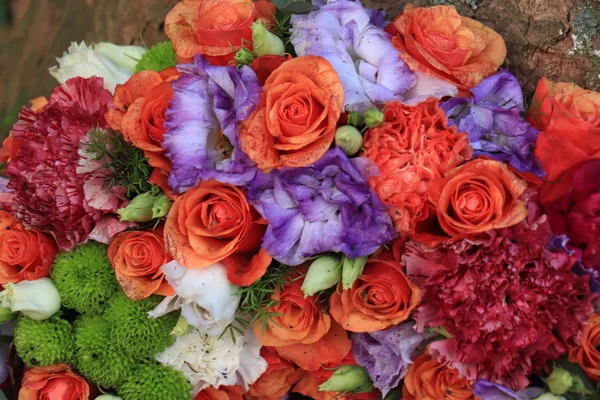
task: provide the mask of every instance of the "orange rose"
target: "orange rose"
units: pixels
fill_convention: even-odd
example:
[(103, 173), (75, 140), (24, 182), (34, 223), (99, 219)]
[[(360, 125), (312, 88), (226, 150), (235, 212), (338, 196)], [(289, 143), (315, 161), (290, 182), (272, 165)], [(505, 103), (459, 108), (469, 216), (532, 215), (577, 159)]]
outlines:
[(58, 250), (53, 239), (45, 235), (34, 229), (26, 230), (19, 221), (6, 211), (0, 211), (0, 284), (15, 283), (25, 280), (33, 280), (48, 276)]
[(542, 186), (540, 198), (544, 202), (553, 201), (567, 192), (571, 186), (571, 170), (581, 163), (595, 159), (600, 158), (600, 93), (584, 89), (572, 83), (554, 83), (544, 77), (540, 81), (536, 90), (528, 118), (531, 124), (542, 131), (539, 136), (536, 144), (535, 155), (546, 172), (545, 180), (549, 182)]
[(112, 238), (107, 250), (108, 257), (115, 271), (117, 279), (126, 295), (133, 300), (140, 300), (148, 297), (153, 294), (167, 296), (175, 294), (174, 290), (166, 281), (160, 267), (172, 260), (165, 247), (162, 227), (151, 231), (128, 231), (117, 234)]
[(413, 360), (413, 364), (411, 364), (404, 379), (403, 394), (402, 400), (434, 399), (473, 400), (477, 399), (472, 390), (472, 384), (468, 381), (461, 378), (457, 370), (452, 369), (441, 364), (428, 354), (422, 354)]
[(302, 280), (294, 280), (284, 286), (282, 290), (275, 293), (271, 298), (277, 303), (269, 308), (268, 312), (280, 315), (267, 322), (265, 331), (259, 323), (254, 327), (262, 345), (278, 347), (296, 344), (311, 344), (316, 342), (326, 335), (331, 326), (331, 317), (323, 313), (316, 301), (315, 296), (305, 297), (301, 288)]
[(213, 65), (226, 65), (233, 60), (236, 52), (252, 43), (252, 33), (249, 26), (259, 18), (270, 22), (274, 22), (275, 7), (272, 3), (262, 0), (255, 3), (250, 0), (182, 0), (166, 15), (165, 26), (165, 32), (171, 41), (180, 62), (189, 62), (194, 55), (199, 54), (206, 56)]
[(194, 400), (243, 400), (243, 392), (241, 386), (222, 386), (217, 389), (209, 386), (198, 393), (194, 398)]
[(240, 137), (242, 148), (258, 166), (262, 170), (267, 172), (274, 168), (289, 167), (301, 167), (309, 165), (320, 158), (327, 151), (334, 139), (335, 133), (344, 103), (343, 87), (337, 74), (329, 62), (320, 57), (304, 56), (284, 62), (268, 78), (262, 92), (260, 103), (247, 120), (240, 124)]
[(580, 346), (576, 348), (572, 348), (569, 352), (569, 362), (576, 363), (581, 367), (589, 379), (595, 384), (600, 382), (600, 352), (597, 347), (600, 346), (600, 314), (595, 314), (590, 317), (588, 324), (584, 327), (583, 336)]
[(385, 329), (408, 319), (412, 310), (418, 305), (420, 298), (420, 289), (411, 283), (404, 273), (403, 269), (391, 252), (386, 252), (375, 258), (370, 258), (365, 265), (362, 275), (356, 280), (351, 288), (347, 290), (342, 290), (341, 286), (332, 295), (330, 301), (330, 312), (333, 318), (347, 330), (355, 332), (372, 332)]
[(427, 74), (453, 83), (461, 89), (468, 89), (474, 87), (485, 78), (497, 71), (504, 61), (507, 51), (504, 40), (497, 32), (474, 20), (459, 15), (454, 6), (439, 6), (424, 8), (417, 8), (407, 5), (403, 14), (398, 15), (395, 20), (386, 27), (386, 31), (393, 36), (392, 43), (402, 52), (401, 56), (412, 70)]
[(430, 198), (437, 210), (437, 221), (442, 230), (453, 239), (464, 238), (490, 230), (512, 226), (523, 220), (527, 215), (527, 209), (524, 203), (520, 198), (527, 188), (526, 182), (518, 178), (514, 173), (510, 172), (505, 164), (491, 160), (478, 159), (469, 162), (449, 172), (444, 178), (432, 183), (430, 187)]
[(190, 268), (204, 268), (221, 261), (227, 266), (229, 282), (243, 286), (251, 285), (264, 274), (272, 259), (261, 246), (262, 238), (268, 224), (247, 201), (243, 192), (237, 187), (212, 181), (203, 181), (198, 187), (192, 188), (174, 202), (168, 215), (165, 227), (165, 238), (168, 252), (181, 264)]
[(56, 365), (41, 367), (36, 367), (26, 372), (22, 381), (22, 386), (18, 398), (20, 400), (88, 400), (90, 393), (89, 385), (83, 378), (73, 372), (69, 366), (65, 364), (58, 364)]
[(300, 378), (302, 371), (298, 369), (290, 363), (282, 359), (275, 353), (270, 350), (266, 347), (261, 348), (261, 355), (268, 363), (268, 368), (250, 388), (246, 398), (249, 400), (280, 400)]

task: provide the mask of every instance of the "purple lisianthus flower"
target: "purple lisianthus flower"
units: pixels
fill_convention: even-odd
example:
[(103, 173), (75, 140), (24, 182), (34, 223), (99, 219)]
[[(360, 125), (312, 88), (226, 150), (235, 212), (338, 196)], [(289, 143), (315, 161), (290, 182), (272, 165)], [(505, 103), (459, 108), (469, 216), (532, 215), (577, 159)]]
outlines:
[(473, 387), (473, 392), (480, 400), (528, 400), (536, 398), (540, 396), (545, 392), (542, 388), (532, 387), (516, 392), (499, 384), (484, 380), (478, 380)]
[(506, 70), (500, 72), (485, 79), (478, 85), (470, 90), (473, 95), (472, 99), (458, 98), (453, 98), (440, 105), (448, 117), (450, 125), (456, 125), (459, 130), (467, 133), (476, 157), (485, 156), (511, 165), (521, 172), (529, 172), (539, 176), (544, 176), (544, 171), (536, 161), (534, 154), (534, 147), (539, 131), (521, 117), (520, 113), (524, 111), (522, 90), (516, 77)]
[(371, 254), (380, 246), (397, 236), (385, 207), (367, 183), (368, 175), (377, 169), (368, 159), (362, 158), (349, 159), (339, 147), (329, 151), (320, 159), (311, 166), (302, 168), (286, 168), (266, 174), (259, 172), (249, 187), (248, 199), (268, 222), (268, 227), (263, 238), (263, 247), (275, 260), (288, 265), (298, 265), (315, 255), (326, 252), (342, 252), (350, 258), (362, 257)]
[(298, 56), (310, 55), (321, 56), (329, 61), (338, 74), (344, 87), (346, 110), (363, 112), (372, 107), (396, 100), (403, 100), (403, 93), (415, 85), (416, 81), (414, 74), (400, 57), (400, 53), (392, 44), (388, 34), (370, 21), (380, 23), (381, 15), (366, 10), (360, 3), (347, 0), (340, 0), (326, 4), (307, 15), (293, 15), (291, 19), (292, 27), (292, 43)]
[(407, 322), (385, 330), (368, 333), (353, 333), (351, 337), (353, 345), (352, 351), (358, 365), (366, 368), (374, 384), (382, 393), (384, 397), (393, 389), (399, 385), (401, 379), (405, 376), (412, 361), (412, 354), (429, 336), (414, 332), (414, 322)]
[(199, 56), (195, 56), (193, 63), (180, 65), (176, 68), (183, 74), (178, 79), (172, 82), (173, 98), (166, 112), (167, 119), (163, 145), (167, 158), (172, 162), (172, 170), (167, 181), (175, 193), (181, 193), (197, 185), (199, 181), (214, 179), (220, 182), (236, 185), (245, 185), (253, 179), (257, 170), (255, 165), (241, 149), (238, 133), (239, 123), (247, 118), (257, 105), (261, 89), (255, 73), (247, 66), (238, 69), (234, 66), (213, 66)]

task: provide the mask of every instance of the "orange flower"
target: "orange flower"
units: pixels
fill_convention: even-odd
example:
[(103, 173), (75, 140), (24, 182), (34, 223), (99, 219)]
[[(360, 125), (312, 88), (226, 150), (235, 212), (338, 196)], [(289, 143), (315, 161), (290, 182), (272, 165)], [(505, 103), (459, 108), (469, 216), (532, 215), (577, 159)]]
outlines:
[(221, 261), (227, 266), (229, 282), (243, 286), (249, 286), (263, 275), (272, 259), (261, 246), (262, 238), (268, 224), (247, 201), (243, 192), (237, 187), (212, 181), (203, 181), (198, 187), (192, 188), (174, 202), (169, 213), (165, 226), (165, 238), (168, 252), (181, 264), (190, 268), (204, 268)]
[(464, 238), (490, 230), (512, 226), (523, 220), (527, 215), (527, 209), (524, 203), (520, 198), (527, 188), (526, 182), (520, 179), (513, 173), (509, 171), (506, 165), (500, 162), (489, 160), (478, 159), (470, 162), (449, 172), (444, 178), (432, 183), (430, 187), (430, 198), (437, 210), (437, 221), (443, 231), (453, 239)]
[(140, 300), (148, 297), (153, 294), (167, 296), (175, 294), (174, 289), (165, 281), (163, 272), (159, 268), (173, 259), (166, 253), (162, 226), (153, 231), (128, 231), (117, 234), (113, 237), (107, 250), (108, 257), (115, 271), (117, 279), (126, 295), (133, 300)]
[(320, 57), (303, 56), (285, 62), (270, 75), (264, 86), (259, 105), (246, 121), (242, 122), (240, 129), (240, 137), (242, 148), (258, 166), (262, 170), (267, 172), (274, 168), (289, 167), (301, 167), (309, 165), (323, 156), (332, 143), (344, 102), (343, 87), (337, 74), (329, 62)]
[(48, 276), (55, 257), (58, 251), (53, 239), (34, 229), (26, 230), (19, 221), (6, 211), (0, 211), (0, 284), (15, 283), (25, 280), (33, 280)]
[(540, 198), (544, 203), (549, 202), (561, 197), (570, 189), (572, 181), (571, 171), (578, 165), (586, 161), (600, 158), (600, 93), (584, 89), (572, 83), (555, 83), (544, 77), (540, 80), (534, 96), (528, 119), (534, 126), (542, 131), (539, 136), (536, 144), (535, 155), (546, 172), (545, 180), (549, 182), (542, 186)]
[(581, 367), (589, 379), (595, 384), (600, 382), (600, 352), (597, 347), (600, 346), (600, 314), (595, 314), (590, 317), (588, 324), (584, 327), (583, 336), (579, 347), (573, 348), (569, 351), (569, 362), (576, 363)]
[(459, 15), (454, 6), (439, 6), (424, 8), (417, 8), (407, 5), (403, 14), (398, 15), (395, 20), (386, 27), (386, 31), (393, 35), (392, 42), (402, 52), (401, 56), (413, 71), (416, 71), (449, 81), (463, 89), (471, 88), (496, 71), (503, 64), (507, 51), (504, 40), (497, 32), (474, 20)]
[(375, 258), (370, 258), (365, 265), (362, 275), (356, 280), (350, 289), (342, 290), (341, 285), (330, 299), (330, 312), (333, 318), (347, 330), (355, 332), (372, 332), (385, 329), (408, 319), (412, 310), (418, 305), (420, 298), (420, 289), (411, 283), (404, 273), (400, 263), (396, 260), (391, 252), (386, 252)]
[(59, 364), (55, 365), (42, 367), (36, 367), (26, 372), (22, 381), (22, 386), (18, 398), (20, 400), (44, 400), (48, 399), (55, 400), (89, 400), (90, 391), (88, 383), (81, 377), (73, 372), (69, 366), (65, 364)]
[(294, 280), (284, 286), (282, 290), (275, 293), (272, 298), (277, 303), (267, 310), (271, 313), (281, 314), (268, 322), (264, 332), (260, 323), (255, 326), (255, 331), (262, 345), (278, 347), (296, 344), (312, 344), (324, 337), (331, 328), (331, 317), (323, 313), (316, 302), (315, 296), (305, 297), (301, 289), (302, 280)]
[(461, 378), (457, 370), (452, 369), (441, 364), (428, 354), (422, 354), (413, 360), (413, 364), (411, 364), (404, 379), (403, 394), (402, 400), (433, 399), (474, 400), (478, 398), (472, 393), (472, 384), (468, 381)]
[(199, 54), (206, 56), (213, 65), (225, 65), (234, 59), (235, 53), (252, 42), (251, 24), (259, 18), (274, 23), (275, 7), (271, 2), (263, 0), (254, 3), (250, 0), (182, 0), (167, 14), (165, 22), (165, 32), (171, 41), (180, 62), (189, 62), (194, 55)]
[(194, 398), (194, 400), (243, 400), (243, 392), (241, 387), (236, 385), (237, 386), (222, 386), (217, 389), (213, 387), (208, 387), (199, 392)]
[(261, 348), (261, 355), (268, 363), (268, 368), (250, 388), (246, 396), (248, 400), (280, 400), (300, 378), (302, 371), (298, 369), (292, 364), (286, 361), (281, 358), (267, 347)]
[(414, 234), (417, 225), (428, 217), (428, 196), (429, 186), (432, 181), (443, 177), (446, 172), (472, 157), (472, 149), (465, 133), (458, 133), (457, 128), (448, 126), (447, 119), (437, 100), (431, 99), (416, 106), (410, 106), (397, 102), (387, 103), (384, 109), (384, 122), (381, 126), (368, 130), (364, 137), (364, 155), (373, 161), (379, 168), (380, 175), (371, 177), (369, 183), (379, 197), (388, 207), (397, 232), (404, 238)]

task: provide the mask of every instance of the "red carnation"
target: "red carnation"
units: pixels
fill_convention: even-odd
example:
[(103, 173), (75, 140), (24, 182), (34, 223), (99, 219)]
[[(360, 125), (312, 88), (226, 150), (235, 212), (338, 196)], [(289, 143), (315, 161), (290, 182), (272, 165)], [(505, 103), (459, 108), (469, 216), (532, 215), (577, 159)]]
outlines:
[(108, 128), (104, 116), (112, 104), (112, 97), (109, 91), (103, 89), (103, 79), (94, 77), (89, 79), (73, 78), (54, 90), (45, 109), (37, 113), (29, 108), (23, 108), (13, 129), (14, 140), (21, 141), (21, 145), (16, 155), (8, 165), (6, 172), (10, 179), (8, 187), (16, 192), (12, 205), (13, 214), (26, 225), (50, 234), (56, 239), (60, 249), (71, 250), (78, 244), (87, 240), (90, 233), (105, 212), (92, 208), (85, 199), (84, 186), (85, 175), (78, 175), (77, 170), (79, 159), (80, 139), (92, 128)]

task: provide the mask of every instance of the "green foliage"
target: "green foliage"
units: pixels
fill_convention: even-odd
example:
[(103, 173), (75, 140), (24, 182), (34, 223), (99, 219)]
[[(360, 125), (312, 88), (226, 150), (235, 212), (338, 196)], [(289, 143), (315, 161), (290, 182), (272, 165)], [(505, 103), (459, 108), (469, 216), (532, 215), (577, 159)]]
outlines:
[(166, 366), (158, 365), (139, 365), (127, 379), (126, 379), (118, 390), (118, 395), (125, 400), (148, 400), (152, 399), (169, 400), (192, 400), (191, 391), (192, 387), (185, 377), (182, 372), (174, 370)]
[(76, 354), (76, 365), (79, 372), (86, 378), (103, 388), (108, 389), (117, 388), (130, 373), (135, 365), (135, 359), (125, 353), (111, 337), (111, 324), (102, 316), (83, 316), (74, 323)]
[(62, 251), (56, 258), (52, 270), (51, 276), (60, 295), (62, 302), (65, 307), (73, 309), (82, 314), (91, 313), (102, 313), (106, 307), (109, 300), (118, 289), (118, 284), (115, 278), (114, 273), (106, 253), (106, 246), (95, 242), (90, 242), (80, 246), (71, 252)]
[(136, 73), (147, 70), (159, 72), (163, 70), (177, 65), (176, 54), (170, 41), (165, 41), (154, 46), (146, 52), (136, 66), (135, 71)]
[(64, 363), (71, 364), (74, 356), (74, 338), (71, 325), (65, 320), (55, 315), (49, 319), (40, 321), (21, 316), (18, 320), (15, 330), (15, 345), (18, 354), (28, 367), (43, 366), (47, 366), (59, 363)]
[(152, 187), (148, 180), (152, 172), (152, 170), (143, 151), (126, 142), (124, 138), (120, 133), (109, 130), (104, 130), (95, 128), (88, 131), (89, 139), (84, 145), (86, 154), (91, 160), (102, 162), (102, 167), (109, 169), (113, 172), (112, 176), (108, 177), (105, 182), (105, 187), (109, 187), (119, 186), (127, 189), (127, 197), (132, 198), (139, 194), (150, 191)]
[(156, 295), (139, 301), (131, 301), (124, 293), (120, 292), (111, 301), (105, 315), (108, 321), (112, 324), (111, 337), (124, 352), (138, 360), (153, 359), (155, 355), (161, 352), (174, 343), (174, 339), (170, 334), (176, 324), (179, 317), (178, 313), (173, 312), (159, 318), (150, 318), (147, 313), (152, 311), (162, 299)]
[(291, 30), (291, 15), (282, 12), (277, 10), (275, 17), (275, 24), (270, 30), (282, 40), (285, 46), (286, 52), (290, 54), (295, 56), (295, 51), (293, 46), (291, 42), (292, 37)]

